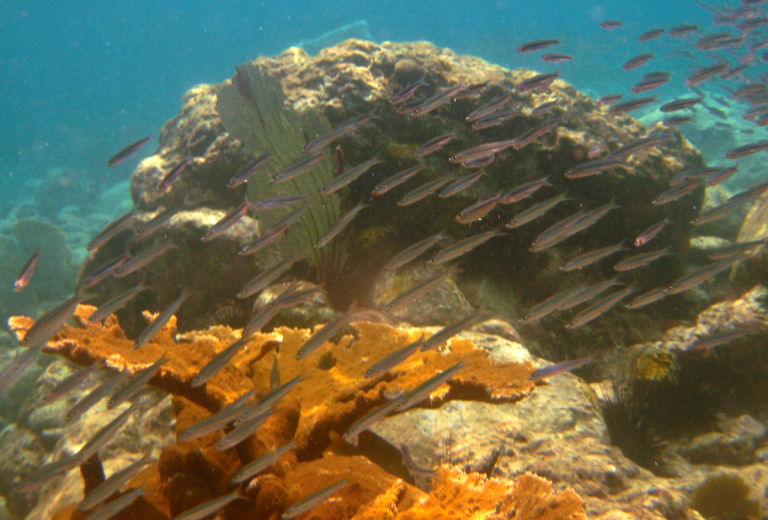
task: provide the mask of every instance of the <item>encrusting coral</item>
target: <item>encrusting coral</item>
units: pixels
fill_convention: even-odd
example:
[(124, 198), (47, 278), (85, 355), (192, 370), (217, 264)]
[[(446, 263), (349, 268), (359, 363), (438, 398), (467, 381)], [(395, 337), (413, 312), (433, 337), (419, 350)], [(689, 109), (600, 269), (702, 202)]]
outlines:
[[(574, 491), (553, 492), (548, 481), (525, 474), (514, 482), (470, 474), (445, 466), (438, 470), (434, 491), (428, 495), (360, 455), (334, 441), (355, 421), (386, 401), (386, 394), (408, 390), (462, 360), (464, 367), (447, 383), (431, 394), (430, 405), (450, 399), (477, 399), (489, 401), (513, 401), (528, 395), (534, 388), (529, 378), (534, 366), (530, 363), (496, 363), (470, 340), (456, 336), (444, 349), (416, 353), (400, 366), (375, 378), (365, 379), (364, 372), (373, 363), (424, 334), (424, 329), (401, 329), (387, 324), (362, 321), (353, 323), (356, 335), (344, 334), (336, 344), (328, 343), (308, 358), (298, 362), (295, 355), (311, 334), (311, 330), (282, 327), (268, 334), (259, 334), (204, 386), (192, 389), (191, 380), (208, 361), (238, 338), (240, 332), (221, 326), (176, 335), (174, 318), (147, 345), (136, 351), (113, 315), (102, 324), (87, 321), (94, 308), (81, 304), (74, 315), (77, 326), (66, 325), (43, 347), (45, 352), (59, 354), (82, 366), (95, 362), (116, 370), (137, 372), (163, 356), (167, 361), (149, 384), (173, 394), (178, 432), (252, 389), (259, 395), (267, 392), (275, 355), (283, 381), (299, 376), (302, 380), (276, 408), (269, 420), (248, 440), (235, 449), (221, 452), (215, 448), (220, 432), (165, 448), (158, 463), (147, 468), (130, 483), (131, 488), (141, 484), (147, 493), (119, 516), (126, 518), (140, 509), (153, 517), (173, 516), (202, 502), (231, 491), (230, 479), (241, 466), (291, 440), (297, 445), (263, 473), (251, 479), (244, 493), (248, 500), (235, 501), (222, 511), (223, 517), (269, 518), (332, 481), (346, 478), (349, 484), (308, 514), (307, 518), (408, 518), (456, 518), (460, 511), (474, 511), (460, 518), (474, 517), (479, 509), (488, 512), (482, 518), (522, 518), (535, 509), (537, 518), (580, 518), (584, 511)], [(97, 456), (80, 468), (89, 489), (105, 478)], [(8, 323), (21, 338), (34, 322), (28, 317), (14, 317)], [(82, 515), (73, 507), (60, 510), (57, 518), (78, 518)]]

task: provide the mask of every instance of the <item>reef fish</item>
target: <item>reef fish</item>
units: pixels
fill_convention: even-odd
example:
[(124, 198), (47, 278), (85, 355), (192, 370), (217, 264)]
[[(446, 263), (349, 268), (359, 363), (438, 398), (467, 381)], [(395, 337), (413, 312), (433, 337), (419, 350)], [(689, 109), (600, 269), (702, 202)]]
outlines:
[(96, 309), (89, 317), (89, 321), (102, 321), (124, 307), (128, 302), (134, 298), (140, 293), (148, 289), (148, 287), (142, 284), (130, 288), (116, 295), (105, 302)]
[(550, 365), (536, 370), (531, 374), (530, 379), (535, 382), (540, 382), (547, 378), (571, 371), (590, 363), (594, 361), (593, 356), (587, 356), (582, 358), (570, 360)]
[(55, 387), (48, 391), (42, 400), (47, 404), (53, 403), (81, 384), (87, 376), (99, 367), (96, 363), (75, 372), (63, 380)]
[(261, 291), (269, 285), (292, 267), (295, 262), (299, 260), (299, 255), (286, 260), (277, 262), (273, 265), (265, 269), (255, 277), (248, 281), (237, 294), (237, 298), (241, 299), (246, 298)]
[(516, 50), (520, 53), (525, 53), (537, 51), (556, 45), (560, 43), (560, 39), (539, 39), (541, 40), (536, 40), (525, 43), (519, 46)]
[(424, 239), (406, 248), (395, 256), (384, 265), (384, 270), (394, 270), (402, 267), (420, 256), (448, 236), (441, 232)]
[(172, 520), (200, 520), (212, 515), (235, 500), (244, 498), (239, 489), (228, 494), (206, 501), (185, 511), (174, 517)]
[(227, 188), (233, 189), (246, 183), (261, 167), (265, 165), (268, 160), (272, 155), (272, 152), (267, 152), (248, 162), (237, 174), (230, 178), (227, 184)]
[(496, 229), (491, 230), (473, 235), (457, 241), (438, 251), (427, 263), (435, 265), (444, 263), (459, 257), (469, 252), (495, 237), (503, 235), (503, 231)]
[(41, 346), (49, 340), (58, 330), (74, 313), (77, 307), (82, 300), (78, 295), (65, 301), (42, 315), (26, 333), (24, 337), (21, 341), (22, 345), (29, 347), (34, 347)]
[(160, 370), (163, 365), (169, 360), (163, 356), (153, 364), (136, 374), (133, 378), (127, 385), (116, 392), (110, 399), (107, 404), (107, 409), (111, 409), (132, 398), (141, 391)]
[(251, 478), (270, 466), (286, 453), (294, 449), (296, 443), (290, 442), (273, 450), (244, 466), (235, 474), (231, 480), (232, 484), (238, 484)]
[(574, 257), (558, 268), (561, 270), (566, 271), (579, 270), (618, 252), (626, 249), (622, 242), (618, 244), (593, 250)]
[(565, 327), (569, 329), (574, 329), (582, 326), (590, 322), (606, 313), (635, 290), (631, 285), (630, 287), (618, 290), (603, 297), (593, 304), (576, 315)]
[(78, 511), (87, 511), (92, 509), (100, 504), (117, 492), (131, 479), (138, 474), (141, 469), (152, 462), (151, 454), (148, 453), (137, 461), (114, 473), (100, 484), (88, 493), (78, 507)]
[(398, 186), (405, 183), (424, 169), (424, 165), (414, 165), (389, 177), (375, 186), (371, 192), (372, 196), (377, 197), (383, 195)]
[(365, 375), (366, 378), (371, 378), (382, 374), (390, 370), (406, 360), (406, 359), (419, 350), (424, 341), (424, 336), (423, 333), (419, 339), (399, 349), (373, 365), (366, 370)]
[(109, 423), (97, 432), (73, 457), (75, 459), (82, 464), (103, 447), (110, 442), (117, 432), (127, 421), (130, 416), (138, 409), (138, 405), (134, 403)]
[(332, 194), (350, 184), (364, 174), (375, 165), (383, 163), (383, 161), (376, 156), (343, 171), (329, 182), (320, 191), (321, 195), (327, 195)]
[(122, 162), (135, 153), (140, 149), (151, 139), (151, 135), (149, 135), (127, 146), (123, 149), (110, 158), (107, 163), (108, 166), (114, 166)]
[(317, 242), (312, 246), (315, 248), (320, 248), (326, 245), (343, 231), (354, 219), (360, 212), (369, 206), (367, 203), (361, 202), (342, 216), (332, 228), (317, 240)]
[(647, 243), (657, 236), (664, 228), (672, 222), (672, 221), (668, 216), (659, 222), (652, 225), (639, 234), (636, 238), (634, 242), (635, 247), (640, 247)]
[(14, 292), (21, 292), (29, 283), (34, 273), (40, 257), (39, 251), (36, 251), (25, 263), (13, 284)]
[(173, 184), (180, 176), (185, 170), (189, 163), (189, 159), (185, 158), (178, 164), (170, 170), (168, 174), (165, 175), (158, 185), (158, 188), (160, 191), (167, 192), (171, 190)]
[(282, 519), (291, 519), (309, 511), (321, 503), (327, 500), (341, 489), (347, 485), (347, 479), (342, 479), (310, 495), (304, 499), (290, 506), (281, 516)]
[(565, 192), (538, 203), (515, 215), (505, 226), (508, 229), (514, 229), (537, 219), (545, 214), (562, 202), (570, 199)]
[(630, 270), (646, 266), (660, 258), (673, 254), (669, 247), (662, 249), (639, 254), (626, 258), (614, 265), (614, 270), (621, 272)]
[(175, 300), (171, 302), (165, 310), (158, 316), (141, 332), (137, 338), (133, 348), (138, 349), (145, 345), (147, 343), (163, 328), (177, 311), (186, 298), (191, 294), (186, 288), (180, 294)]

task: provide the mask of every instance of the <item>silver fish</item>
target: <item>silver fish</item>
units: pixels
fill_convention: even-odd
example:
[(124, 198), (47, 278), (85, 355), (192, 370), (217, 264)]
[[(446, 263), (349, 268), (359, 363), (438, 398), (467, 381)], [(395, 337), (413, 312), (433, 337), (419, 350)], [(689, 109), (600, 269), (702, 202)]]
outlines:
[(113, 395), (108, 402), (107, 409), (111, 409), (132, 398), (143, 389), (149, 382), (160, 370), (163, 364), (167, 362), (167, 358), (163, 356), (159, 360), (135, 375), (131, 381), (126, 386), (122, 388)]
[(677, 294), (688, 290), (712, 278), (721, 272), (731, 267), (736, 262), (740, 261), (742, 257), (738, 256), (737, 257), (729, 258), (722, 260), (698, 269), (688, 275), (682, 276), (670, 283), (665, 292), (669, 295)]
[(677, 200), (695, 191), (702, 184), (701, 180), (696, 180), (679, 185), (669, 189), (662, 193), (655, 199), (651, 202), (653, 205), (660, 206)]
[(385, 194), (397, 187), (406, 182), (419, 173), (424, 169), (424, 165), (414, 165), (389, 177), (375, 186), (371, 192), (371, 196), (377, 197)]
[(420, 256), (446, 237), (445, 233), (441, 232), (424, 239), (408, 247), (393, 257), (384, 267), (385, 270), (394, 270), (402, 267)]
[(561, 302), (558, 310), (563, 311), (569, 310), (584, 303), (592, 300), (610, 288), (618, 285), (622, 285), (620, 281), (616, 278), (611, 278), (613, 279), (604, 280), (583, 288), (583, 290), (570, 295)]
[(147, 143), (151, 139), (151, 135), (149, 135), (127, 146), (111, 157), (108, 161), (108, 166), (114, 166), (122, 162), (135, 153)]
[(493, 238), (505, 234), (496, 228), (488, 231), (470, 236), (461, 240), (459, 240), (437, 252), (427, 263), (435, 265), (444, 263), (466, 254)]
[(625, 167), (625, 160), (621, 157), (607, 157), (609, 158), (595, 160), (575, 166), (564, 173), (564, 176), (569, 179), (579, 179), (600, 174), (607, 170), (618, 167)]
[(224, 451), (236, 446), (255, 433), (255, 431), (264, 424), (269, 417), (274, 414), (274, 410), (269, 409), (253, 417), (248, 418), (238, 425), (231, 431), (221, 438), (215, 448), (219, 451)]
[(121, 372), (111, 377), (101, 385), (78, 400), (68, 411), (65, 417), (67, 422), (72, 422), (78, 419), (84, 413), (105, 397), (110, 394), (129, 377), (129, 372)]
[(482, 322), (486, 321), (490, 318), (491, 314), (485, 311), (478, 311), (450, 325), (443, 328), (424, 341), (420, 349), (421, 351), (425, 351), (434, 349), (445, 343), (460, 332)]
[(138, 349), (145, 345), (163, 328), (177, 311), (186, 298), (191, 294), (186, 288), (173, 302), (139, 334), (133, 348)]
[(239, 339), (213, 357), (198, 373), (189, 384), (194, 388), (204, 385), (209, 380), (231, 361), (236, 354), (254, 337), (251, 336), (245, 336)]
[(463, 368), (463, 361), (461, 361), (442, 372), (438, 373), (407, 393), (395, 400), (394, 410), (398, 411), (404, 411), (424, 400), (434, 391), (452, 378), (456, 372)]
[(90, 373), (99, 368), (99, 364), (93, 364), (75, 372), (62, 381), (55, 387), (48, 391), (43, 398), (43, 402), (49, 404), (56, 401), (81, 384)]
[(642, 232), (637, 237), (634, 242), (635, 247), (639, 247), (645, 244), (654, 238), (668, 225), (673, 221), (668, 217), (649, 227)]
[(373, 410), (350, 426), (344, 434), (343, 437), (345, 441), (353, 445), (357, 446), (358, 442), (358, 438), (360, 434), (391, 413), (395, 411), (395, 407), (397, 404), (397, 400), (392, 400)]
[(242, 334), (243, 337), (249, 337), (260, 331), (270, 321), (278, 314), (281, 309), (280, 307), (270, 306), (266, 306), (258, 313), (250, 319), (248, 323), (244, 326)]
[(28, 285), (35, 271), (40, 256), (39, 249), (27, 261), (22, 268), (13, 285), (14, 292), (20, 292)]
[(261, 457), (244, 466), (235, 474), (231, 480), (232, 484), (238, 484), (251, 478), (259, 473), (273, 464), (286, 453), (294, 449), (296, 443), (290, 442), (267, 453)]
[(309, 170), (317, 164), (328, 157), (324, 152), (314, 151), (301, 156), (287, 165), (270, 179), (269, 183), (279, 183), (284, 182), (299, 176)]
[(136, 211), (131, 211), (118, 218), (118, 219), (111, 223), (94, 237), (87, 246), (87, 250), (94, 251), (101, 247), (128, 227), (131, 221), (136, 215)]
[(369, 204), (361, 202), (341, 217), (337, 223), (327, 232), (321, 237), (318, 240), (313, 246), (315, 248), (320, 248), (326, 245), (343, 231), (361, 211), (368, 207)]
[(594, 361), (593, 356), (587, 356), (587, 357), (565, 361), (563, 362), (554, 364), (538, 369), (530, 375), (530, 379), (535, 382), (540, 382), (547, 378), (567, 372), (569, 372), (577, 368), (581, 367)]
[(270, 151), (248, 162), (236, 175), (229, 179), (226, 188), (233, 189), (246, 183), (267, 161), (272, 155)]
[(666, 287), (659, 287), (646, 292), (635, 297), (635, 298), (625, 305), (625, 308), (630, 309), (637, 309), (659, 301), (667, 296)]
[(438, 198), (443, 199), (450, 197), (468, 188), (474, 184), (488, 173), (481, 169), (476, 172), (470, 173), (457, 179), (449, 184), (438, 193)]
[(637, 268), (646, 266), (660, 258), (673, 254), (670, 248), (666, 248), (636, 255), (624, 259), (617, 263), (614, 267), (615, 270), (621, 272), (631, 270)]
[(621, 243), (615, 245), (593, 250), (573, 258), (568, 261), (563, 265), (559, 267), (560, 270), (565, 271), (579, 270), (618, 252), (626, 249), (626, 247)]
[(429, 291), (445, 279), (458, 273), (458, 269), (454, 267), (437, 274), (424, 281), (415, 284), (405, 292), (397, 296), (391, 300), (385, 305), (385, 309), (390, 312), (405, 304), (416, 300)]
[(373, 118), (373, 112), (354, 118), (348, 120), (334, 128), (325, 134), (318, 137), (309, 143), (304, 148), (305, 153), (317, 150), (346, 135), (353, 133)]
[(307, 195), (294, 195), (279, 197), (271, 199), (253, 202), (249, 202), (249, 209), (252, 211), (267, 211), (286, 207), (299, 202), (303, 202), (308, 199)]
[(336, 334), (347, 326), (353, 317), (354, 311), (351, 309), (343, 313), (339, 314), (324, 325), (322, 329), (316, 331), (298, 351), (295, 359), (300, 360), (305, 358), (317, 350), (328, 341)]
[(502, 193), (497, 193), (497, 194), (488, 198), (479, 200), (477, 202), (470, 206), (461, 210), (455, 218), (456, 223), (469, 224), (480, 220), (493, 210), (499, 203)]
[(237, 298), (241, 299), (246, 298), (261, 291), (291, 268), (295, 262), (299, 260), (300, 256), (295, 256), (287, 260), (276, 262), (275, 264), (265, 269), (255, 277), (247, 282), (237, 294)]
[(186, 168), (190, 162), (188, 158), (184, 158), (181, 162), (171, 169), (167, 175), (165, 175), (158, 185), (158, 190), (163, 192), (167, 192), (171, 191), (173, 184), (180, 176), (184, 172)]
[(634, 287), (631, 286), (626, 288), (616, 291), (602, 298), (575, 316), (565, 327), (570, 329), (574, 329), (582, 326), (603, 315), (634, 291)]
[(113, 275), (116, 278), (122, 278), (127, 276), (150, 264), (168, 251), (177, 247), (172, 242), (165, 242), (155, 247), (147, 250), (146, 250), (130, 258), (117, 269)]
[(97, 509), (87, 517), (84, 520), (109, 520), (128, 507), (137, 499), (144, 494), (144, 488), (139, 488), (129, 492)]
[(475, 130), (482, 130), (498, 126), (509, 120), (510, 120), (516, 117), (520, 114), (520, 108), (515, 108), (513, 109), (507, 110), (494, 113), (479, 119), (472, 124), (472, 128)]
[(84, 277), (80, 285), (85, 288), (93, 287), (105, 279), (113, 275), (131, 256), (127, 254), (112, 259), (95, 269)]
[(61, 460), (44, 464), (36, 470), (23, 476), (20, 481), (13, 486), (14, 492), (24, 493), (34, 491), (40, 486), (75, 467), (80, 463), (73, 458), (66, 458)]
[(240, 422), (270, 409), (286, 396), (301, 380), (301, 376), (297, 376), (284, 384), (272, 390), (260, 398), (256, 403), (251, 406), (243, 418)]
[(84, 512), (92, 509), (100, 504), (117, 492), (145, 466), (153, 462), (151, 454), (147, 454), (139, 460), (114, 473), (86, 495), (78, 507), (78, 510)]
[(120, 428), (126, 423), (128, 419), (137, 409), (137, 404), (134, 403), (127, 409), (100, 430), (72, 457), (80, 463), (83, 463), (96, 453), (103, 447), (110, 442)]
[(353, 182), (364, 174), (375, 165), (385, 162), (377, 157), (374, 157), (350, 168), (346, 169), (329, 182), (326, 185), (320, 192), (321, 195), (328, 195), (336, 192)]
[(620, 207), (612, 199), (609, 203), (588, 212), (581, 211), (555, 224), (540, 234), (534, 241), (529, 250), (533, 252), (540, 252), (565, 240), (591, 226), (606, 215), (611, 211)]
[(0, 373), (0, 392), (3, 392), (15, 383), (32, 363), (36, 360), (42, 348), (43, 344), (40, 344), (26, 349), (21, 354), (17, 354), (14, 358)]
[(454, 180), (454, 176), (445, 176), (441, 177), (438, 177), (414, 189), (407, 193), (398, 201), (397, 205), (401, 207), (405, 207), (420, 201), (432, 194), (440, 188), (450, 182)]
[(514, 229), (537, 219), (545, 214), (562, 202), (570, 199), (565, 192), (536, 204), (521, 212), (515, 215), (505, 226), (508, 229)]
[(541, 178), (525, 183), (514, 188), (502, 196), (501, 201), (502, 204), (511, 204), (532, 196), (538, 190), (546, 186), (551, 186), (548, 175), (545, 177)]
[(35, 347), (44, 345), (74, 313), (77, 307), (82, 300), (80, 296), (75, 296), (43, 314), (26, 333), (20, 344), (29, 347)]
[(246, 401), (253, 397), (254, 391), (250, 391), (234, 402), (207, 418), (189, 427), (178, 435), (178, 442), (185, 442), (197, 439), (204, 436), (218, 431), (243, 416), (249, 410), (249, 406)]
[(141, 292), (149, 288), (141, 283), (139, 286), (132, 287), (108, 300), (96, 309), (89, 317), (89, 321), (102, 321), (122, 308), (137, 295)]
[(419, 146), (414, 153), (414, 157), (423, 157), (441, 149), (442, 148), (451, 141), (456, 138), (455, 132), (451, 132), (433, 138)]
[(382, 374), (392, 369), (404, 361), (413, 354), (418, 351), (424, 342), (424, 336), (423, 333), (418, 340), (407, 345), (399, 349), (373, 365), (365, 371), (365, 378), (371, 378)]
[(231, 210), (209, 228), (201, 238), (201, 242), (208, 242), (221, 235), (240, 221), (247, 213), (250, 206), (248, 201), (246, 200)]
[(281, 516), (282, 519), (291, 519), (309, 511), (321, 503), (325, 501), (341, 489), (347, 485), (347, 479), (342, 479), (310, 495), (304, 499), (290, 506)]
[(274, 242), (281, 237), (302, 217), (305, 212), (309, 210), (311, 204), (306, 204), (290, 213), (280, 221), (268, 229), (264, 231), (260, 237), (255, 241), (245, 245), (240, 248), (238, 255), (242, 256), (254, 254)]
[(212, 515), (226, 506), (235, 500), (244, 498), (239, 489), (227, 494), (210, 500), (186, 510), (173, 518), (172, 520), (201, 520)]
[(715, 335), (711, 335), (697, 339), (690, 347), (690, 350), (696, 350), (711, 351), (715, 348), (729, 343), (752, 333), (750, 330), (737, 329)]
[(768, 239), (759, 240), (739, 243), (723, 248), (722, 248), (708, 256), (709, 259), (714, 261), (721, 260), (742, 254), (754, 254), (759, 248), (764, 246), (768, 243)]
[(500, 110), (505, 105), (512, 99), (509, 93), (493, 98), (493, 99), (469, 113), (464, 119), (468, 122), (473, 122), (478, 120)]

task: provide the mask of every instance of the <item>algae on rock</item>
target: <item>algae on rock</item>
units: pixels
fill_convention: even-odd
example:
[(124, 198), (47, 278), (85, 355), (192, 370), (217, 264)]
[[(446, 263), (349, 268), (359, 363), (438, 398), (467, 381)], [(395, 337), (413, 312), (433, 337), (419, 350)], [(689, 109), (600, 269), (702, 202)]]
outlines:
[[(254, 157), (269, 152), (273, 155), (248, 183), (247, 196), (250, 202), (282, 196), (303, 194), (308, 197), (309, 209), (289, 232), (297, 234), (293, 239), (280, 241), (269, 248), (269, 254), (276, 255), (268, 259), (267, 263), (284, 260), (298, 254), (305, 255), (316, 268), (321, 278), (331, 265), (338, 265), (340, 251), (339, 247), (313, 248), (313, 244), (338, 221), (340, 214), (340, 198), (334, 194), (323, 196), (319, 191), (334, 177), (330, 162), (327, 158), (306, 172), (286, 182), (270, 184), (269, 179), (281, 169), (301, 155), (308, 136), (326, 133), (330, 127), (327, 121), (310, 112), (300, 115), (288, 105), (279, 79), (270, 75), (260, 63), (237, 66), (237, 71), (230, 83), (224, 86), (218, 95), (217, 106), (223, 125), (230, 134), (241, 141), (245, 147)], [(258, 213), (262, 229), (267, 229), (297, 207), (284, 210)]]

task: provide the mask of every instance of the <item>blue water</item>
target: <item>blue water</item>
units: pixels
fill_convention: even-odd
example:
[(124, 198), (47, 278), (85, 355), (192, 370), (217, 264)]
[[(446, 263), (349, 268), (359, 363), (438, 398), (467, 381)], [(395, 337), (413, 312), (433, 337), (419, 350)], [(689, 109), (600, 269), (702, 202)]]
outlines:
[[(561, 51), (575, 54), (575, 62), (561, 65), (564, 78), (580, 88), (602, 94), (617, 89), (616, 65), (642, 49), (676, 44), (667, 37), (641, 48), (635, 37), (650, 27), (683, 23), (708, 23), (709, 15), (693, 1), (607, 2), (573, 1), (480, 1), (464, 2), (424, 1), (361, 2), (346, 0), (327, 2), (315, 1), (264, 2), (144, 1), (87, 2), (9, 1), (0, 4), (0, 90), (3, 96), (0, 124), (4, 130), (0, 145), (0, 174), (5, 198), (17, 197), (18, 191), (56, 166), (67, 168), (98, 183), (110, 184), (127, 178), (138, 161), (138, 157), (108, 171), (105, 160), (124, 145), (150, 133), (157, 133), (162, 124), (177, 113), (181, 96), (192, 85), (203, 82), (218, 82), (230, 77), (236, 64), (264, 55), (272, 55), (295, 43), (360, 20), (367, 22), (373, 40), (428, 40), (461, 53), (472, 53), (507, 66), (525, 66), (555, 71), (558, 65), (542, 63), (538, 56), (520, 56), (514, 51), (519, 44), (535, 38), (562, 37)], [(604, 32), (598, 25), (604, 18), (619, 18), (625, 22), (625, 29)], [(638, 76), (626, 74), (629, 86)]]

